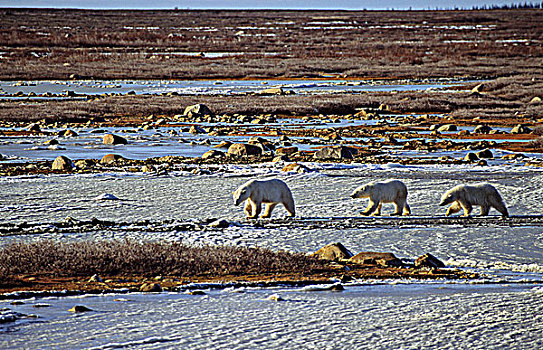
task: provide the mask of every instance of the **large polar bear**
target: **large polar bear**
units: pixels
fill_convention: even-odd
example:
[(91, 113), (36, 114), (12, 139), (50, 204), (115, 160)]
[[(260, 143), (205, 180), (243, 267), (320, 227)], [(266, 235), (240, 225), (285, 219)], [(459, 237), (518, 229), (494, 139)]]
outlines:
[(263, 203), (266, 204), (266, 209), (261, 218), (269, 218), (274, 208), (278, 203), (282, 203), (291, 216), (295, 216), (295, 209), (293, 196), (287, 184), (281, 180), (277, 179), (272, 179), (268, 180), (251, 180), (240, 186), (233, 194), (233, 198), (236, 206), (246, 200), (244, 211), (248, 218), (257, 218), (261, 212)]
[(458, 212), (463, 209), (464, 213), (463, 216), (469, 216), (472, 210), (474, 205), (481, 206), (481, 215), (487, 216), (491, 207), (493, 207), (505, 217), (509, 216), (508, 211), (500, 195), (494, 186), (487, 183), (478, 183), (480, 184), (468, 185), (459, 185), (448, 190), (441, 198), (440, 206), (444, 206), (452, 203), (445, 214), (448, 216)]
[(404, 215), (411, 215), (411, 210), (407, 202), (407, 197), (408, 191), (406, 185), (402, 182), (398, 180), (387, 180), (389, 181), (377, 182), (371, 182), (363, 185), (355, 189), (351, 195), (351, 198), (369, 198), (368, 208), (360, 214), (365, 215), (370, 215), (375, 212), (375, 216), (381, 214), (382, 203), (394, 203), (396, 207), (395, 211), (392, 215)]

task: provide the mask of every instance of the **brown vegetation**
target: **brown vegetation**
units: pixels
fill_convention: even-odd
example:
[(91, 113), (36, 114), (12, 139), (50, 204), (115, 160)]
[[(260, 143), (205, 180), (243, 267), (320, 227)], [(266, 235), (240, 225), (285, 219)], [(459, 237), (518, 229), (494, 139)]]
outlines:
[[(66, 79), (72, 75), (100, 79), (193, 79), (197, 78), (302, 77), (344, 76), (355, 77), (494, 77), (535, 72), (541, 67), (543, 29), (541, 9), (491, 10), (483, 11), (188, 11), (107, 11), (0, 9), (2, 20), (0, 24), (0, 79)], [(215, 57), (210, 53), (232, 53), (227, 57)]]

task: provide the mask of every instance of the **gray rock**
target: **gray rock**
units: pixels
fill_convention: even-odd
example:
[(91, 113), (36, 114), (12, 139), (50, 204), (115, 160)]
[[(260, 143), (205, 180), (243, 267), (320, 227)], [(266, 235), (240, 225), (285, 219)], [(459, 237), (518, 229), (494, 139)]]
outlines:
[(52, 170), (69, 170), (73, 169), (74, 165), (72, 161), (72, 160), (67, 157), (63, 156), (59, 156), (53, 161), (52, 166)]
[(120, 136), (112, 134), (105, 134), (103, 138), (103, 144), (110, 145), (126, 144), (128, 143), (127, 139), (124, 138)]
[(191, 117), (201, 117), (206, 115), (213, 116), (214, 116), (214, 113), (204, 104), (197, 104), (186, 107), (183, 114), (186, 116)]
[(343, 146), (332, 146), (330, 147), (326, 147), (321, 149), (314, 153), (314, 158), (321, 160), (332, 159), (336, 160), (347, 159), (353, 159), (353, 157), (358, 151), (354, 148)]
[(400, 267), (404, 266), (403, 262), (399, 259), (392, 253), (368, 252), (360, 252), (348, 260), (357, 263), (362, 264), (377, 265), (387, 267)]
[(253, 155), (258, 156), (262, 154), (262, 148), (255, 145), (234, 143), (228, 149), (228, 154), (238, 156), (249, 156)]
[(320, 249), (311, 255), (320, 259), (329, 260), (335, 261), (340, 260), (350, 259), (353, 255), (348, 249), (343, 246), (343, 244), (336, 242), (337, 243), (332, 243), (325, 246)]
[(430, 253), (428, 253), (423, 255), (416, 259), (415, 264), (416, 267), (441, 268), (445, 267), (445, 264)]

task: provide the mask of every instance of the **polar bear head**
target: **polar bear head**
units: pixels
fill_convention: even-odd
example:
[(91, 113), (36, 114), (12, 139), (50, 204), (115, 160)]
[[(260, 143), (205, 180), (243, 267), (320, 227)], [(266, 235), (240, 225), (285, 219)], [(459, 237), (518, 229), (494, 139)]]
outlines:
[(351, 193), (350, 197), (353, 198), (366, 198), (370, 197), (371, 193), (372, 193), (373, 183), (368, 183), (357, 188)]
[(252, 181), (250, 181), (240, 186), (237, 190), (233, 192), (233, 199), (236, 206), (248, 199), (251, 195), (252, 191), (251, 190)]
[(444, 206), (454, 202), (458, 200), (458, 196), (459, 192), (458, 186), (454, 188), (449, 190), (442, 195), (441, 199), (440, 206)]

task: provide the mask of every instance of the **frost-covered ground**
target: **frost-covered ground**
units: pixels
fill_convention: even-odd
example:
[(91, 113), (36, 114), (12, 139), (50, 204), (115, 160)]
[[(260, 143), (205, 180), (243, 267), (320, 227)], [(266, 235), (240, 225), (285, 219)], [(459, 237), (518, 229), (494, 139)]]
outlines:
[[(124, 302), (112, 301), (119, 296), (47, 299), (39, 301), (51, 304), (50, 308), (32, 310), (33, 299), (21, 306), (12, 306), (3, 301), (0, 306), (24, 313), (38, 313), (41, 318), (1, 327), (0, 347), (112, 348), (117, 347), (158, 348), (185, 347), (194, 348), (334, 348), (357, 345), (379, 348), (510, 348), (535, 349), (543, 346), (543, 299), (539, 283), (543, 282), (543, 226), (471, 225), (428, 225), (393, 227), (381, 226), (341, 229), (330, 226), (322, 227), (256, 228), (245, 223), (241, 207), (234, 207), (230, 193), (251, 177), (279, 177), (288, 183), (295, 197), (298, 217), (338, 217), (355, 216), (366, 206), (366, 201), (349, 199), (349, 194), (357, 186), (368, 181), (397, 178), (407, 183), (413, 216), (443, 216), (446, 209), (438, 206), (441, 193), (457, 184), (487, 181), (497, 186), (512, 216), (542, 215), (543, 170), (531, 167), (455, 167), (379, 165), (341, 165), (307, 164), (318, 171), (304, 174), (280, 173), (281, 164), (266, 164), (261, 166), (231, 166), (229, 172), (203, 176), (181, 173), (152, 177), (141, 174), (110, 174), (28, 177), (5, 177), (0, 179), (0, 223), (46, 223), (62, 221), (67, 217), (84, 220), (95, 218), (124, 222), (175, 220), (180, 221), (221, 218), (240, 223), (220, 231), (176, 231), (165, 228), (163, 232), (108, 230), (79, 233), (44, 233), (37, 235), (2, 237), (2, 243), (21, 240), (60, 239), (163, 239), (202, 244), (256, 245), (269, 248), (305, 252), (313, 251), (330, 242), (341, 242), (354, 252), (368, 250), (389, 251), (404, 259), (412, 259), (429, 251), (448, 264), (482, 272), (486, 277), (476, 284), (463, 282), (387, 282), (381, 283), (356, 281), (343, 292), (311, 292), (288, 289), (253, 289), (240, 293), (209, 291), (207, 296), (200, 297), (183, 294), (127, 295)], [(73, 315), (66, 311), (76, 304), (83, 304), (97, 311), (81, 315)], [(272, 293), (279, 293), (286, 301), (273, 302), (266, 299)], [(278, 205), (273, 216), (282, 218), (287, 212)], [(384, 205), (383, 214), (392, 213), (392, 205)], [(103, 200), (105, 192), (120, 200)]]

